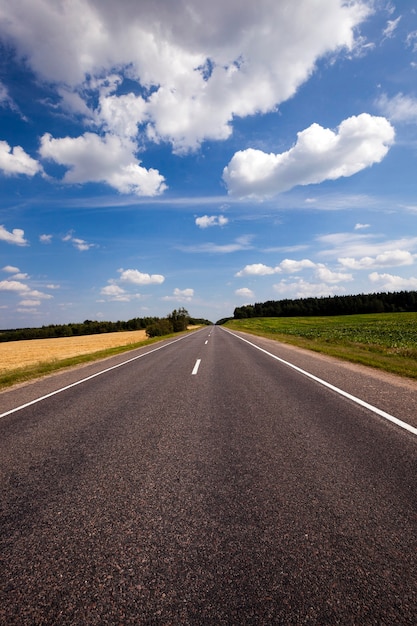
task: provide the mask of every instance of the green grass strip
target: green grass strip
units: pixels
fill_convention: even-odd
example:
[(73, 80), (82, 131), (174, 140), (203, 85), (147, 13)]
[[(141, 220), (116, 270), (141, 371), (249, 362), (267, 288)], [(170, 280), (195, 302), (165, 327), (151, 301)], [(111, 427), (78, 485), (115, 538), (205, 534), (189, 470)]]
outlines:
[(417, 313), (384, 313), (382, 314), (323, 317), (263, 318), (252, 318), (228, 321), (226, 325), (230, 329), (239, 330), (356, 363), (364, 365), (402, 376), (417, 379)]

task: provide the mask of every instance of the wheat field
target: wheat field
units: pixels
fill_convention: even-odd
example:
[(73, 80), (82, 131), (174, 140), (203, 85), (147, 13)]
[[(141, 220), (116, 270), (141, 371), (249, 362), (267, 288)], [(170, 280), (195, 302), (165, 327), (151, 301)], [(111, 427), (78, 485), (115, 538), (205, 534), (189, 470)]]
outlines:
[(132, 344), (146, 340), (146, 330), (106, 333), (95, 335), (77, 336), (57, 338), (25, 340), (19, 341), (0, 343), (0, 374), (20, 368), (91, 353), (110, 348)]

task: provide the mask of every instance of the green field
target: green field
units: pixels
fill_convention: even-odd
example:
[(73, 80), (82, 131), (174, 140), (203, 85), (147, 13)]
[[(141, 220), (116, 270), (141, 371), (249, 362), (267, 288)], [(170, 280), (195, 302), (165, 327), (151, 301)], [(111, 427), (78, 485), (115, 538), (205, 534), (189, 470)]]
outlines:
[(294, 317), (252, 318), (228, 321), (225, 326), (231, 329), (239, 330), (266, 337), (340, 358), (373, 367), (404, 376), (417, 378), (417, 313), (384, 313), (380, 314), (335, 316), (323, 317)]

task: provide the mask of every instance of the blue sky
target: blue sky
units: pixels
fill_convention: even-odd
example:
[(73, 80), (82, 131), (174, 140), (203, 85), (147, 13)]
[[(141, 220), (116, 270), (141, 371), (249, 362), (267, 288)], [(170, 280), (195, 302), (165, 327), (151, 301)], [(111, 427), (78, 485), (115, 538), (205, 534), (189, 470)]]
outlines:
[(152, 315), (163, 316), (182, 305), (194, 316), (216, 321), (244, 304), (289, 298), (417, 289), (417, 9), (412, 1), (260, 0), (255, 3), (238, 0), (135, 0), (0, 0), (0, 329), (96, 319), (115, 320)]

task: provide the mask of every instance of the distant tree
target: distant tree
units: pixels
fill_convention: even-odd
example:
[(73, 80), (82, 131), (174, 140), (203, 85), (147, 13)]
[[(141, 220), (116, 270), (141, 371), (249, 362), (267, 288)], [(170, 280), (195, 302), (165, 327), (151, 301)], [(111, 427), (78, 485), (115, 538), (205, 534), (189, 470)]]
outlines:
[(164, 318), (162, 319), (156, 320), (146, 327), (146, 333), (149, 338), (162, 336), (167, 335), (173, 332), (173, 328), (171, 323), (169, 319)]
[(187, 329), (190, 322), (190, 317), (188, 311), (183, 307), (178, 310), (171, 311), (173, 312), (167, 316), (170, 321), (174, 332), (181, 332)]

